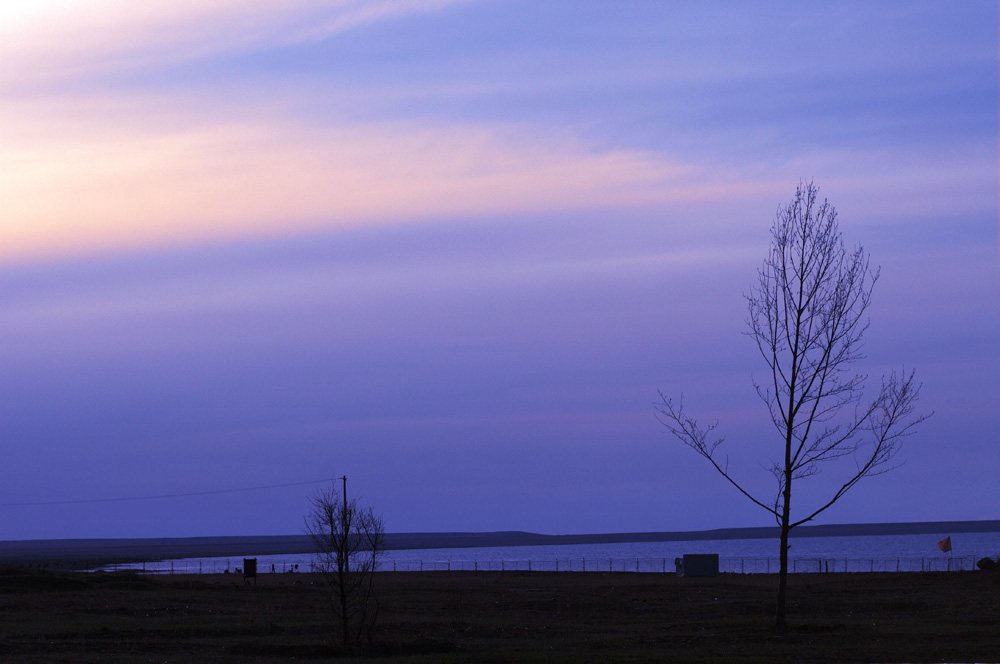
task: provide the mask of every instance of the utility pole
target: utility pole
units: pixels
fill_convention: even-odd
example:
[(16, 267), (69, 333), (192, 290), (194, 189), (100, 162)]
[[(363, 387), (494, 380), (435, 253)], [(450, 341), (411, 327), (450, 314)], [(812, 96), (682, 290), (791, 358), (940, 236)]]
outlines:
[(343, 482), (343, 501), (344, 513), (346, 516), (347, 510), (347, 488), (346, 490), (347, 483), (347, 479), (345, 475), (340, 478)]

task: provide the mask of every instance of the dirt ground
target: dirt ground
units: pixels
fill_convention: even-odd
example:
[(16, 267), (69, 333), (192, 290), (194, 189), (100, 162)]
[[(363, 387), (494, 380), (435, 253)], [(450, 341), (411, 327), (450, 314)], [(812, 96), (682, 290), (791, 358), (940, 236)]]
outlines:
[(448, 662), (1000, 662), (1000, 572), (796, 575), (791, 578), (789, 633), (779, 638), (773, 630), (774, 575), (726, 575), (709, 579), (678, 578), (672, 575), (613, 573), (382, 573), (378, 579), (381, 613), (375, 646), (348, 653), (336, 647), (326, 591), (311, 574), (261, 574), (255, 587), (232, 575), (145, 577), (129, 574), (86, 574), (0, 569), (0, 662), (279, 662), (302, 661)]

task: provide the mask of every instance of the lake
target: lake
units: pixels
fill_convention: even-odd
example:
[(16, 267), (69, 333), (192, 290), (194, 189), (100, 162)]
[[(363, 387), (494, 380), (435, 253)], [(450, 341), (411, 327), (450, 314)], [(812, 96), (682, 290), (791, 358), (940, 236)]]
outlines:
[[(418, 549), (386, 551), (380, 569), (392, 571), (467, 570), (674, 572), (674, 559), (686, 554), (713, 553), (720, 555), (720, 571), (732, 573), (769, 573), (778, 571), (778, 539), (734, 539), (530, 546)], [(791, 572), (915, 571), (975, 569), (975, 562), (982, 557), (1000, 557), (1000, 532), (905, 535), (818, 537), (792, 537), (789, 555)], [(180, 559), (115, 567), (163, 573), (217, 573), (242, 567), (242, 557)], [(313, 558), (310, 554), (257, 555), (259, 572), (270, 572), (273, 564), (275, 572), (310, 571)], [(943, 554), (937, 547), (937, 542), (950, 535), (953, 551)]]

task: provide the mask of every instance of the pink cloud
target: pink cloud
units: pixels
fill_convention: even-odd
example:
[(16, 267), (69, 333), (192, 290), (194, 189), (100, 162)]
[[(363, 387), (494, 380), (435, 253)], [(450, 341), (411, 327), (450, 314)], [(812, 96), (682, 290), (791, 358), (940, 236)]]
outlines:
[(113, 0), (92, 0), (88, 2), (66, 2), (58, 0), (42, 0), (30, 3), (5, 3), (0, 9), (0, 79), (8, 86), (50, 78), (59, 78), (94, 69), (131, 69), (153, 63), (181, 61), (218, 53), (239, 51), (270, 44), (288, 44), (322, 39), (367, 24), (443, 8), (456, 0), (341, 0), (333, 2), (318, 0), (182, 0), (146, 2), (124, 2)]
[(316, 128), (279, 120), (193, 117), (163, 125), (130, 108), (122, 118), (97, 112), (65, 123), (57, 112), (39, 114), (39, 104), (23, 105), (0, 132), (6, 148), (0, 162), (0, 192), (7, 202), (6, 220), (0, 224), (0, 244), (6, 257), (178, 242), (351, 225), (621, 206), (647, 206), (704, 196), (705, 183), (698, 169), (650, 152), (622, 149), (594, 149), (568, 135), (551, 136), (520, 126), (434, 126), (409, 123), (345, 124)]

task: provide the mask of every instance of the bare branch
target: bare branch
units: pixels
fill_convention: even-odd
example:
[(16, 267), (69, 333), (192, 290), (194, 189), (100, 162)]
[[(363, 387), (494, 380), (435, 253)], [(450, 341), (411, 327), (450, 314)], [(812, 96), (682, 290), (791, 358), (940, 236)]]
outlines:
[[(864, 385), (868, 377), (853, 370), (853, 365), (864, 358), (863, 339), (870, 323), (867, 312), (880, 273), (861, 246), (846, 251), (833, 206), (818, 197), (818, 187), (802, 181), (789, 205), (779, 207), (771, 232), (771, 247), (746, 298), (748, 315), (746, 335), (752, 338), (771, 376), (766, 380), (752, 379), (754, 389), (766, 408), (782, 443), (781, 459), (765, 467), (777, 480), (777, 495), (769, 504), (751, 495), (730, 475), (727, 458), (720, 460), (716, 452), (724, 439), (713, 435), (718, 423), (703, 427), (660, 392), (660, 421), (679, 440), (708, 460), (719, 473), (746, 497), (775, 516), (781, 530), (781, 570), (778, 622), (783, 625), (788, 531), (826, 511), (862, 479), (892, 470), (903, 439), (930, 415), (914, 415), (920, 389), (912, 372), (884, 377), (878, 396), (864, 404)], [(831, 495), (796, 521), (791, 517), (792, 483), (817, 475), (821, 468), (839, 469), (845, 476)]]
[(683, 396), (675, 407), (672, 400), (660, 392), (660, 403), (655, 404), (661, 415), (658, 419), (674, 436), (708, 460), (715, 469), (741, 493), (754, 503), (773, 514), (775, 510), (770, 506), (757, 499), (741, 486), (728, 472), (728, 458), (721, 463), (714, 456), (716, 450), (725, 440), (721, 437), (710, 440), (709, 436), (716, 427), (717, 423), (703, 427), (699, 426), (696, 420), (686, 415), (683, 410)]
[(315, 547), (314, 569), (321, 574), (329, 590), (330, 608), (335, 618), (342, 645), (347, 646), (358, 643), (366, 636), (370, 641), (378, 610), (378, 602), (374, 592), (374, 574), (384, 553), (385, 541), (384, 521), (370, 508), (362, 507), (358, 499), (346, 500), (335, 489), (330, 488), (310, 497), (310, 509), (305, 518), (306, 529)]

